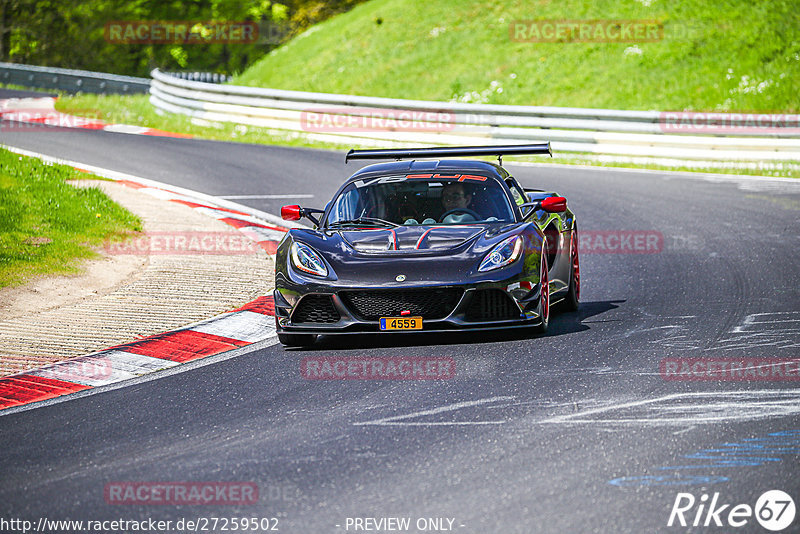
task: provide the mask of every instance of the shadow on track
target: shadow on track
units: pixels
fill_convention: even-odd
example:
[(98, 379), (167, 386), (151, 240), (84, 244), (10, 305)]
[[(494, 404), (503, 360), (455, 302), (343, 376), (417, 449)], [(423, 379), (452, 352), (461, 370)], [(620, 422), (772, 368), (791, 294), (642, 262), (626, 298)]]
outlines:
[(295, 352), (339, 350), (355, 350), (369, 348), (409, 347), (413, 346), (493, 343), (552, 337), (589, 330), (589, 326), (583, 323), (585, 319), (596, 316), (618, 307), (626, 300), (608, 300), (602, 301), (582, 302), (576, 312), (558, 312), (554, 309), (548, 331), (544, 336), (533, 333), (532, 328), (519, 328), (504, 330), (494, 330), (439, 333), (356, 334), (320, 336), (314, 346), (303, 348), (286, 348), (287, 351)]

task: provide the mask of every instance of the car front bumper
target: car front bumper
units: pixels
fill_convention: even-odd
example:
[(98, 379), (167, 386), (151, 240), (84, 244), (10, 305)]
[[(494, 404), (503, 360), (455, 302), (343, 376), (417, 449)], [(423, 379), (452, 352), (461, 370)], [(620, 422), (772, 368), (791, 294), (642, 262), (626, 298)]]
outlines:
[[(514, 277), (501, 282), (489, 282), (465, 285), (364, 288), (314, 286), (279, 284), (274, 293), (277, 330), (281, 333), (300, 334), (420, 333), (512, 328), (541, 324), (540, 305), (541, 288), (538, 283)], [(422, 316), (422, 330), (401, 330), (381, 331), (379, 325), (379, 317), (399, 317)]]

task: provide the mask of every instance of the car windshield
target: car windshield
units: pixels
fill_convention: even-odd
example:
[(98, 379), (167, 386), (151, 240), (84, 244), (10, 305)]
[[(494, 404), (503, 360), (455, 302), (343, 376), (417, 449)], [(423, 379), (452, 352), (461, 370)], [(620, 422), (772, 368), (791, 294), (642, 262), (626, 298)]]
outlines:
[(499, 182), (484, 176), (455, 174), (444, 177), (437, 175), (399, 175), (357, 180), (348, 185), (333, 201), (326, 222), (327, 227), (349, 227), (411, 225), (438, 225), (498, 222), (510, 222), (514, 220), (514, 214), (509, 200)]

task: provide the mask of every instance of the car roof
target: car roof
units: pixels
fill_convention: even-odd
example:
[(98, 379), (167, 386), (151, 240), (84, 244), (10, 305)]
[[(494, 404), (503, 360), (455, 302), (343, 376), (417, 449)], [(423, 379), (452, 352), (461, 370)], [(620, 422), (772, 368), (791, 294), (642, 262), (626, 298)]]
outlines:
[(502, 181), (510, 174), (496, 163), (474, 160), (403, 160), (367, 165), (351, 176), (345, 183), (367, 176), (382, 175), (395, 173), (418, 172), (443, 172), (460, 171), (479, 172), (491, 177)]

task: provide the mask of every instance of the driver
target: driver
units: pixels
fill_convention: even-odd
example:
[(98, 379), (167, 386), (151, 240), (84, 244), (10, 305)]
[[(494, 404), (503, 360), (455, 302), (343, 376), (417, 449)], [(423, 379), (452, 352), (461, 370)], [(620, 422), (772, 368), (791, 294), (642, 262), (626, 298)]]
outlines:
[(467, 190), (465, 184), (458, 182), (449, 182), (444, 185), (442, 196), (442, 204), (446, 212), (454, 209), (463, 208), (469, 209), (469, 206), (472, 200), (472, 193)]
[(449, 182), (444, 185), (441, 200), (445, 211), (443, 213), (453, 212), (445, 216), (442, 223), (459, 223), (476, 221), (475, 213), (471, 205), (473, 198), (473, 194), (469, 187), (465, 184), (460, 182)]

